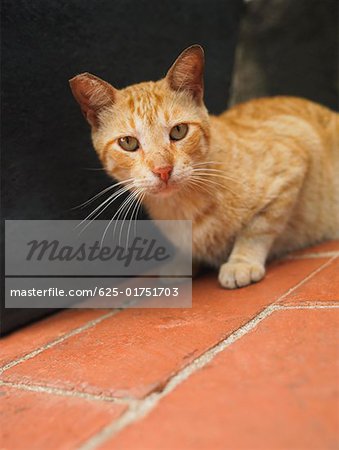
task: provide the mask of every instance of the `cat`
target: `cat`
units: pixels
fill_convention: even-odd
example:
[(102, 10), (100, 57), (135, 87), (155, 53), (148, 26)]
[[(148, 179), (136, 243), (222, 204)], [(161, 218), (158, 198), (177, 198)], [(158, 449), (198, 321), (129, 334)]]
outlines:
[[(203, 100), (204, 51), (200, 45), (193, 45), (182, 52), (162, 80), (136, 84), (120, 90), (90, 73), (79, 74), (70, 80), (71, 90), (91, 128), (93, 145), (107, 173), (140, 197), (151, 218), (159, 220), (191, 220), (193, 231), (192, 245), (194, 265), (206, 264), (219, 269), (219, 281), (222, 287), (230, 289), (246, 286), (263, 278), (265, 274), (265, 264), (268, 259), (324, 240), (339, 238), (339, 114), (306, 99), (283, 96), (255, 99), (235, 106), (218, 116), (209, 115)], [(185, 238), (177, 233), (173, 238), (179, 247), (185, 245)]]

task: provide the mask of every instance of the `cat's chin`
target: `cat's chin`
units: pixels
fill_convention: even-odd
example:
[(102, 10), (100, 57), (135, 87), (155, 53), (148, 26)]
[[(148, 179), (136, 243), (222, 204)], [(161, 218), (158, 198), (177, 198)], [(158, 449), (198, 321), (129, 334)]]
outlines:
[(164, 186), (163, 186), (159, 188), (150, 190), (149, 193), (150, 195), (161, 198), (170, 196), (174, 194), (179, 191), (179, 186), (172, 184)]

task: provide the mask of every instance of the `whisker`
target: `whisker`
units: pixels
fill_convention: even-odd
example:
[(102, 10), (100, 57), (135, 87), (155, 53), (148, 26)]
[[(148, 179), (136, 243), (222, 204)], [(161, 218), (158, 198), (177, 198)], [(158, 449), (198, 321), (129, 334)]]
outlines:
[[(136, 195), (137, 200), (132, 211), (130, 221), (128, 226), (128, 230), (126, 240), (126, 248), (129, 241), (130, 230), (132, 222), (134, 221), (134, 237), (136, 234), (136, 230), (137, 212), (141, 202), (144, 195), (144, 190), (142, 189), (140, 189), (138, 193)], [(135, 220), (134, 218), (135, 215)], [(139, 196), (140, 194), (140, 198)]]
[[(239, 194), (231, 190), (225, 185), (223, 185), (212, 180), (205, 178), (190, 177), (189, 182), (191, 179), (193, 180), (201, 186), (201, 185), (205, 187), (206, 187), (205, 183), (209, 183), (213, 186), (216, 186), (221, 187), (226, 190), (233, 194), (236, 198), (239, 198)], [(244, 210), (248, 210), (246, 209), (253, 207), (242, 199), (242, 206), (235, 206), (228, 205), (228, 208), (240, 210), (238, 209)]]
[(219, 161), (202, 161), (204, 162), (194, 163), (193, 162), (192, 167), (194, 167), (207, 164), (221, 164), (221, 162)]
[(230, 181), (237, 181), (237, 180), (229, 176), (224, 174), (224, 172), (220, 171), (221, 172), (212, 170), (211, 171), (207, 171), (207, 169), (193, 169), (192, 171), (193, 173), (197, 173), (199, 175), (203, 175), (220, 177)]
[(122, 181), (109, 186), (104, 189), (97, 194), (92, 197), (88, 200), (81, 204), (77, 206), (72, 208), (72, 210), (85, 206), (92, 202), (99, 197), (110, 190), (118, 186), (128, 182), (133, 181), (133, 178), (129, 178), (131, 179), (124, 180)]
[[(129, 210), (130, 210), (133, 204), (133, 208), (129, 222), (126, 238), (126, 248), (129, 241), (130, 230), (133, 219), (134, 214), (137, 207), (140, 202), (140, 198), (139, 195), (142, 196), (144, 192), (143, 193), (143, 189), (139, 189), (139, 191), (135, 194), (136, 199), (134, 203), (133, 201), (129, 209), (125, 215), (124, 222)], [(136, 229), (135, 232), (134, 234), (136, 234)]]
[(143, 193), (142, 191), (141, 197), (140, 197), (134, 221), (134, 235), (136, 235), (137, 231), (137, 221), (140, 209), (142, 205), (142, 203), (146, 195), (146, 191), (144, 191)]
[[(130, 193), (130, 194), (125, 200), (110, 220), (104, 231), (101, 241), (101, 245), (100, 243), (101, 247), (103, 243), (108, 230), (110, 226), (114, 220), (117, 216), (119, 217), (122, 211), (123, 211), (127, 204), (133, 196), (133, 192)], [(116, 223), (113, 231), (113, 235), (114, 237), (115, 233), (117, 222)]]
[(134, 192), (130, 192), (130, 194), (125, 200), (123, 203), (116, 212), (112, 218), (114, 220), (115, 218), (116, 222), (113, 230), (113, 235), (114, 237), (115, 233), (118, 222), (120, 219), (125, 210), (133, 199), (134, 197)]
[[(236, 205), (237, 206), (228, 205), (228, 208), (232, 210), (240, 210), (247, 211), (250, 206), (246, 203), (242, 202), (242, 206)], [(202, 189), (206, 192), (210, 194), (212, 193), (210, 192), (212, 191), (208, 190), (208, 186), (202, 185), (198, 182), (198, 184), (194, 184), (194, 182), (193, 181), (193, 186), (197, 187), (197, 190)], [(189, 186), (191, 187), (191, 180), (189, 180), (188, 185)]]
[(236, 193), (236, 192), (232, 190), (227, 186), (210, 179), (206, 178), (196, 177), (190, 177), (196, 181), (198, 181), (201, 183), (208, 183), (222, 188), (228, 191), (234, 195), (236, 197), (240, 196)]
[(222, 173), (226, 175), (226, 174), (225, 170), (218, 169), (214, 168), (206, 167), (199, 167), (197, 168), (193, 167), (192, 170), (195, 171), (201, 171), (203, 170), (211, 172), (218, 172)]
[[(79, 226), (84, 222), (89, 219), (103, 206), (112, 200), (119, 197), (131, 187), (132, 186), (128, 185), (121, 188), (110, 196), (100, 204), (89, 214), (82, 220), (78, 226)], [(105, 209), (107, 208), (104, 208), (100, 213)]]
[(189, 186), (193, 186), (197, 188), (197, 190), (201, 189), (203, 190), (209, 194), (211, 194), (212, 191), (208, 189), (208, 186), (206, 186), (202, 183), (199, 183), (200, 179), (199, 181), (191, 179), (190, 179), (188, 183)]
[(220, 178), (230, 182), (238, 184), (240, 186), (244, 187), (245, 185), (241, 182), (221, 173), (215, 172), (196, 171), (193, 171), (193, 174), (195, 174), (199, 176), (214, 177)]
[(104, 189), (92, 197), (88, 200), (75, 207), (71, 208), (73, 210), (84, 207), (89, 204), (96, 200), (97, 198), (101, 196), (107, 192), (111, 190), (116, 186), (114, 185), (112, 185)]
[[(137, 196), (140, 191), (141, 190), (138, 190), (133, 193), (133, 197), (131, 201), (129, 203), (128, 207), (126, 207), (125, 213), (122, 219), (122, 221), (119, 234), (119, 244), (120, 246), (123, 227), (124, 225), (129, 212), (135, 203), (138, 199), (138, 197)], [(127, 246), (127, 241), (126, 243), (126, 248)]]
[(197, 177), (192, 176), (191, 178), (196, 181), (199, 181), (203, 183), (207, 183), (215, 185), (222, 187), (227, 187), (222, 184), (217, 182), (216, 181), (205, 178)]
[(244, 184), (235, 178), (227, 174), (225, 174), (225, 171), (216, 169), (206, 168), (200, 168), (198, 169), (193, 169), (192, 172), (195, 173), (206, 175), (217, 176), (222, 177), (227, 180), (232, 181), (241, 185), (243, 185)]
[[(87, 220), (91, 216), (93, 216), (98, 209), (102, 208), (83, 228), (80, 233), (81, 234), (85, 231), (90, 224), (101, 214), (102, 214), (104, 210), (105, 210), (115, 202), (115, 200), (125, 193), (130, 189), (130, 186), (126, 186), (121, 189), (116, 193), (114, 194), (102, 203), (86, 218), (79, 224), (78, 224), (76, 228), (78, 227)], [(105, 204), (107, 205), (103, 208), (101, 207)]]

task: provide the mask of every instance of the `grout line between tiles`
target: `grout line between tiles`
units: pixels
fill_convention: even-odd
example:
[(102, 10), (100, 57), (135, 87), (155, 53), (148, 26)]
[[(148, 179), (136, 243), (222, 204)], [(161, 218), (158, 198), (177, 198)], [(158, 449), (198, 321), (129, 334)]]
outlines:
[(78, 334), (88, 329), (93, 327), (99, 323), (115, 315), (121, 311), (121, 309), (117, 309), (87, 322), (83, 325), (70, 331), (71, 332), (66, 333), (60, 337), (49, 342), (21, 357), (10, 362), (6, 364), (0, 368), (0, 375), (5, 371), (17, 365), (34, 357), (44, 351), (48, 349), (53, 347), (58, 344), (61, 343), (69, 338)]
[(313, 304), (309, 303), (311, 304), (291, 305), (276, 305), (276, 310), (283, 310), (304, 309), (335, 309), (339, 308), (339, 303), (335, 304), (336, 303), (326, 303), (320, 304), (322, 303), (315, 303)]
[(117, 404), (129, 405), (135, 399), (115, 397), (113, 396), (91, 394), (84, 392), (77, 391), (73, 391), (58, 388), (36, 385), (29, 385), (21, 383), (16, 383), (5, 381), (0, 381), (0, 386), (13, 388), (31, 392), (42, 393), (56, 395), (65, 397), (80, 398), (88, 400), (97, 401), (111, 402)]
[(313, 271), (306, 277), (294, 286), (292, 287), (288, 290), (273, 303), (277, 303), (279, 302), (285, 298), (301, 286), (312, 278), (321, 271), (328, 266), (336, 259), (337, 259), (337, 256), (335, 255), (323, 264)]
[(313, 252), (297, 255), (292, 255), (294, 254), (284, 256), (281, 260), (289, 260), (310, 259), (319, 259), (339, 256), (339, 251), (327, 251), (329, 252), (325, 252), (311, 253)]
[(130, 408), (119, 418), (102, 429), (79, 447), (79, 450), (95, 450), (99, 446), (118, 433), (126, 427), (143, 418), (156, 407), (160, 400), (174, 390), (177, 386), (188, 378), (197, 371), (208, 364), (218, 354), (249, 332), (256, 328), (258, 324), (269, 316), (275, 311), (287, 309), (277, 303), (301, 286), (330, 264), (338, 256), (335, 255), (286, 292), (248, 322), (235, 331), (224, 340), (212, 347), (181, 370), (171, 378), (169, 380), (161, 392), (152, 393), (141, 400), (137, 400), (131, 403)]

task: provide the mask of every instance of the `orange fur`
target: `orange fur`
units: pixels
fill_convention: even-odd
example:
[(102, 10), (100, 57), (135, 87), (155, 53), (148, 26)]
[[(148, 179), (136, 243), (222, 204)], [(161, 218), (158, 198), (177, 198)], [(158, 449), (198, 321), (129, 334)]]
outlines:
[[(203, 83), (202, 79), (203, 55), (201, 47), (193, 46), (182, 53), (171, 68), (166, 77), (160, 81), (142, 83), (119, 90), (113, 88), (106, 103), (102, 100), (108, 84), (81, 74), (70, 81), (74, 93), (81, 91), (81, 96), (74, 94), (91, 120), (93, 144), (108, 173), (120, 181), (133, 178), (131, 189), (143, 196), (143, 202), (153, 219), (182, 219), (193, 220), (193, 257), (195, 262), (219, 267), (219, 282), (226, 288), (241, 287), (264, 277), (266, 259), (326, 239), (339, 238), (339, 115), (324, 107), (307, 100), (290, 97), (262, 98), (238, 105), (218, 116), (209, 116), (202, 100)], [(119, 147), (118, 138), (131, 135), (139, 140), (140, 148), (130, 154)], [(180, 123), (189, 124), (188, 135), (180, 141), (170, 141), (169, 136), (171, 128)], [(156, 167), (174, 167), (169, 181), (166, 185), (151, 171)], [(185, 237), (173, 234), (172, 239), (182, 249), (185, 245)], [(82, 89), (89, 81), (94, 82), (87, 94)]]

